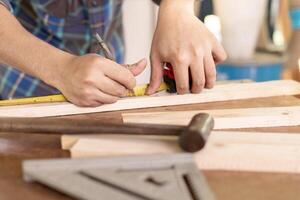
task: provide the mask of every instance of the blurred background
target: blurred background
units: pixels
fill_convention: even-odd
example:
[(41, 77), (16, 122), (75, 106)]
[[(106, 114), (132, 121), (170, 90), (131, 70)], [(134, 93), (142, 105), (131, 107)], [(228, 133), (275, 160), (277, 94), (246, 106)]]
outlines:
[[(300, 80), (300, 0), (204, 0), (198, 3), (197, 2), (195, 11), (199, 17), (223, 44), (229, 57), (225, 62), (217, 65), (218, 76), (218, 80), (243, 80), (264, 81), (280, 79), (289, 79)], [(124, 25), (126, 45), (126, 63), (133, 63), (141, 58), (146, 57), (149, 61), (149, 56), (152, 38), (155, 28), (158, 9), (150, 0), (125, 0), (124, 8)], [(149, 82), (150, 72), (150, 63), (147, 70), (137, 78), (140, 84)]]

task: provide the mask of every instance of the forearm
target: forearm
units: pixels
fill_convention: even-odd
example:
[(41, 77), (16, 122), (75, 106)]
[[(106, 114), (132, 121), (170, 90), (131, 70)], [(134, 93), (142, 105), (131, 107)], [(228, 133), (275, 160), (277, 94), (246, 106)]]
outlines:
[(41, 79), (52, 86), (56, 86), (55, 77), (59, 75), (64, 65), (66, 65), (72, 57), (72, 55), (58, 49), (37, 38), (33, 35), (25, 30), (13, 15), (2, 5), (0, 5), (0, 62), (14, 67), (26, 73)]
[[(192, 12), (194, 12), (195, 2), (198, 0), (175, 0), (177, 1), (171, 0), (161, 0), (160, 3), (160, 10), (162, 10), (170, 8), (179, 8), (191, 11)], [(176, 14), (175, 10), (173, 14)]]

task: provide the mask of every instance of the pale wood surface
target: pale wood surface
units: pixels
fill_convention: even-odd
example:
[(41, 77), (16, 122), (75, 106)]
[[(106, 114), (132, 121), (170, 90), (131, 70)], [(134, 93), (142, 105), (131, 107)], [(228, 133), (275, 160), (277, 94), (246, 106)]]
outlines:
[[(237, 132), (224, 132), (214, 131), (211, 135), (204, 149), (194, 155), (200, 169), (207, 170), (220, 170), (243, 171), (268, 172), (300, 173), (300, 134), (279, 133)], [(107, 156), (133, 155), (152, 154), (167, 154), (181, 152), (177, 142), (177, 137), (145, 137), (108, 135), (104, 136), (66, 136), (62, 138), (63, 145), (67, 143), (71, 140), (75, 144), (63, 147), (70, 149), (72, 158), (84, 157)]]
[[(38, 134), (18, 134), (4, 133), (0, 135), (0, 192), (1, 200), (20, 199), (28, 199), (63, 200), (70, 199), (61, 194), (35, 183), (26, 183), (22, 180), (21, 165), (21, 161), (27, 159), (56, 158), (69, 156), (68, 152), (61, 149), (60, 142), (60, 135)], [(266, 173), (239, 171), (207, 170), (202, 170), (209, 184), (216, 195), (217, 199), (228, 200), (263, 200), (267, 199), (278, 200), (294, 200), (299, 198), (300, 193), (299, 189), (300, 181), (300, 174), (282, 173)], [(120, 111), (103, 113), (96, 113), (85, 115), (78, 115), (58, 117), (62, 119), (68, 118), (83, 119), (96, 119), (102, 122), (120, 123), (122, 120), (121, 113), (126, 112), (150, 112), (200, 110), (235, 108), (287, 106), (298, 104), (299, 98), (292, 96), (284, 96), (282, 97), (273, 97), (209, 103), (151, 108), (147, 108), (135, 110)], [(254, 128), (248, 129), (248, 131), (273, 132), (300, 132), (300, 125), (293, 127)]]
[(170, 136), (140, 136), (128, 135), (109, 134), (105, 135), (62, 135), (61, 138), (61, 145), (62, 149), (67, 150), (69, 150), (82, 139), (84, 140), (88, 140), (90, 141), (100, 139), (105, 142), (109, 143), (110, 141), (119, 140), (120, 142), (124, 142), (124, 143), (128, 142), (131, 144), (136, 144), (133, 142), (131, 143), (131, 140), (138, 141), (146, 141), (144, 140), (153, 141), (161, 140), (162, 142), (163, 143), (176, 140), (176, 137)]
[[(291, 106), (287, 107), (271, 107), (257, 108), (235, 109), (206, 110), (202, 110), (163, 112), (137, 113), (126, 113), (122, 114), (123, 122), (126, 123), (139, 123), (162, 124), (187, 125), (195, 114), (203, 112), (212, 115), (215, 121), (215, 130), (222, 129), (248, 128), (267, 127), (294, 126), (300, 125), (300, 106)], [(300, 100), (298, 104), (300, 105)]]
[(67, 102), (59, 103), (36, 104), (32, 105), (11, 106), (5, 107), (0, 107), (0, 117), (44, 117), (68, 115), (91, 113), (95, 113), (113, 111), (143, 108), (160, 107), (164, 106), (194, 104), (212, 102), (257, 98), (279, 96), (295, 95), (300, 94), (300, 85), (298, 82), (287, 80), (281, 80), (279, 81), (275, 81), (255, 83), (238, 83), (234, 84), (218, 85), (213, 90), (206, 90), (200, 94), (173, 95), (149, 97), (146, 96), (142, 97), (136, 97), (124, 98), (113, 104), (102, 105), (96, 108), (88, 108), (78, 107)]

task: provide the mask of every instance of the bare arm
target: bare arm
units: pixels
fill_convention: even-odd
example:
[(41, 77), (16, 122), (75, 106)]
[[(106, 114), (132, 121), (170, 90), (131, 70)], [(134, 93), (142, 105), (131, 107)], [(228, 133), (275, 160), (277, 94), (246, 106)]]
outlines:
[(72, 59), (72, 55), (60, 50), (55, 48), (47, 43), (40, 40), (25, 30), (14, 16), (1, 3), (0, 8), (0, 27), (6, 27), (4, 28), (0, 28), (0, 62), (9, 65), (16, 67), (18, 69), (36, 77), (39, 77), (47, 83), (53, 86), (57, 86), (56, 85), (55, 81), (57, 76), (63, 68), (59, 65), (66, 65)]

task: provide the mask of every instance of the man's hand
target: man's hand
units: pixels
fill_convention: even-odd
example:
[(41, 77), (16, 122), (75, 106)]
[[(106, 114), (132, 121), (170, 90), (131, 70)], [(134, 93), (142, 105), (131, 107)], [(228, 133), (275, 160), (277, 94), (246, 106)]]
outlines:
[(195, 93), (199, 93), (204, 87), (209, 88), (213, 88), (216, 78), (216, 74), (215, 63), (221, 62), (226, 58), (226, 54), (223, 48), (214, 36), (194, 14), (194, 0), (163, 0), (160, 6), (159, 16), (156, 30), (154, 35), (151, 52), (151, 62), (152, 68), (150, 85), (148, 89), (148, 94), (153, 94), (160, 85), (163, 75), (163, 66), (166, 62), (171, 63), (174, 69), (177, 91), (180, 94), (188, 93), (190, 89), (189, 86), (189, 71), (191, 72), (192, 84), (191, 92)]
[(80, 106), (97, 106), (106, 103), (114, 103), (118, 98), (126, 95), (127, 91), (132, 89), (136, 86), (135, 76), (143, 71), (147, 63), (144, 59), (137, 63), (132, 65), (122, 66), (112, 61), (95, 54), (90, 54), (82, 56), (75, 56), (69, 53), (56, 48), (39, 39), (24, 29), (15, 17), (0, 3), (0, 63), (4, 63), (8, 65), (15, 66), (20, 70), (35, 77), (38, 77), (46, 83), (60, 90), (69, 101)]
[(136, 84), (135, 80), (135, 76), (141, 73), (147, 65), (146, 60), (144, 59), (133, 65), (122, 66), (112, 61), (95, 54), (89, 54), (82, 56), (72, 58), (70, 62), (63, 69), (58, 75), (59, 77), (54, 84), (64, 95), (69, 101), (79, 106), (92, 106), (92, 107), (107, 103), (113, 103), (117, 101), (119, 97), (125, 96), (128, 92), (130, 90), (134, 88)]

